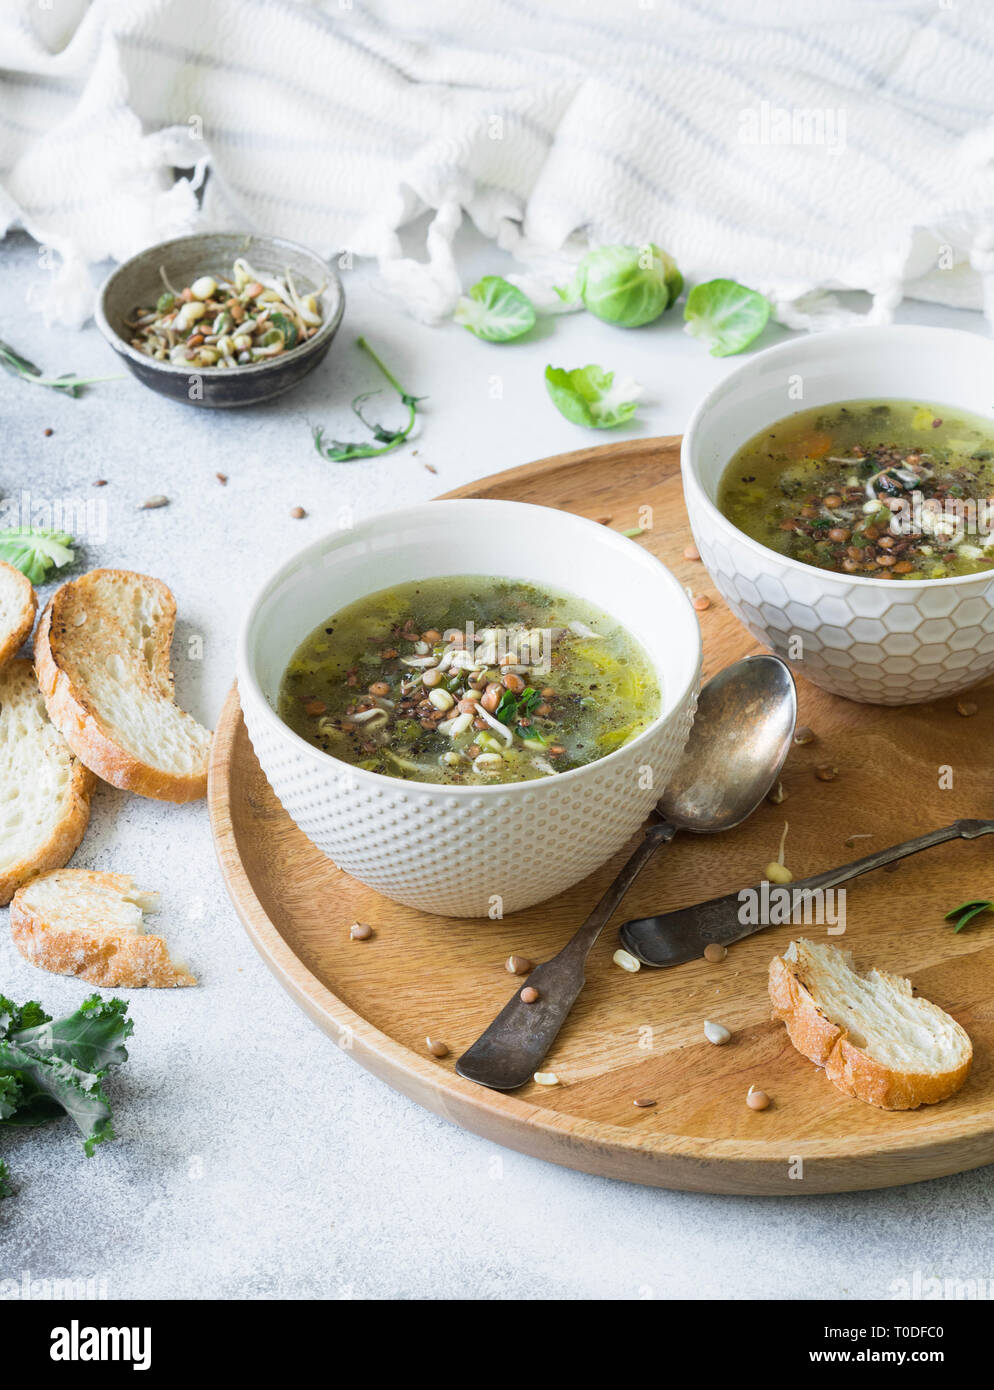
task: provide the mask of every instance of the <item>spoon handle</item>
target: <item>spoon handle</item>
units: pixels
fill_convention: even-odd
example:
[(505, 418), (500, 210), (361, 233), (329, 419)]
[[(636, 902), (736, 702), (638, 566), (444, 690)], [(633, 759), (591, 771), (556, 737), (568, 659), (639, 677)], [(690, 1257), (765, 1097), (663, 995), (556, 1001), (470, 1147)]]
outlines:
[[(630, 920), (622, 925), (619, 935), (623, 946), (645, 964), (660, 967), (669, 967), (700, 957), (708, 944), (728, 945), (764, 929), (770, 922), (742, 921), (743, 898), (735, 892), (696, 905), (648, 918)], [(994, 832), (994, 820), (959, 820), (947, 826), (840, 866), (784, 886), (791, 894), (794, 903), (804, 904), (795, 895), (808, 891), (829, 889), (858, 876), (933, 846), (958, 838), (970, 839)], [(752, 888), (750, 894), (761, 895), (762, 889)]]
[[(517, 987), (513, 997), (484, 1032), (456, 1062), (457, 1074), (492, 1089), (513, 1090), (532, 1079), (554, 1042), (584, 984), (586, 958), (602, 930), (655, 850), (674, 836), (677, 827), (665, 822), (651, 826), (640, 843), (580, 928), (556, 956), (535, 968)], [(539, 997), (530, 1004), (520, 998), (524, 987), (536, 990)]]

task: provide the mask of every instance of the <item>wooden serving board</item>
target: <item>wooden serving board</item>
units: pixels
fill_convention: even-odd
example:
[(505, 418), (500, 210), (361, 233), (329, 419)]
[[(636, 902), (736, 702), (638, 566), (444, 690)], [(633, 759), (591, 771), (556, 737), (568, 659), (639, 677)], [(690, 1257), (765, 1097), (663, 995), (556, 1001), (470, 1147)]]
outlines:
[[(250, 937), (281, 984), (322, 1029), (376, 1075), (425, 1106), (496, 1143), (594, 1174), (680, 1189), (741, 1194), (806, 1194), (897, 1185), (994, 1162), (994, 918), (981, 918), (957, 937), (942, 914), (965, 899), (994, 896), (990, 840), (951, 843), (849, 884), (845, 945), (863, 962), (910, 975), (920, 992), (952, 1012), (974, 1039), (975, 1064), (964, 1090), (943, 1104), (905, 1113), (881, 1112), (840, 1094), (816, 1067), (793, 1050), (782, 1025), (771, 1020), (766, 991), (767, 963), (802, 928), (774, 927), (732, 947), (724, 963), (693, 962), (669, 971), (622, 972), (612, 961), (617, 929), (610, 925), (591, 955), (586, 987), (546, 1064), (563, 1082), (555, 1089), (531, 1084), (513, 1094), (494, 1094), (456, 1076), (453, 1063), (509, 998), (515, 984), (502, 965), (512, 951), (541, 962), (559, 949), (616, 873), (622, 855), (555, 900), (497, 922), (432, 917), (395, 904), (346, 876), (309, 844), (281, 808), (255, 761), (233, 689), (214, 741), (209, 798), (214, 837), (229, 892)], [(762, 806), (744, 826), (716, 838), (683, 836), (661, 851), (627, 898), (618, 921), (759, 883), (789, 820), (785, 862), (799, 878), (962, 817), (989, 816), (993, 809), (994, 690), (978, 689), (974, 716), (958, 715), (955, 700), (899, 709), (858, 705), (822, 692), (799, 677), (799, 722), (816, 731), (816, 742), (792, 749), (782, 778), (788, 800)], [(695, 593), (712, 599), (702, 618), (706, 677), (757, 647), (722, 603), (701, 564), (682, 558), (690, 536), (680, 487), (677, 438), (614, 444), (538, 461), (449, 494), (518, 500), (567, 509), (624, 529), (638, 525), (640, 507), (653, 508), (653, 527), (641, 539)], [(705, 1017), (731, 1028), (732, 1043), (717, 1049), (702, 1037)], [(744, 1104), (750, 1084), (768, 1091), (774, 1104), (758, 1114)], [(357, 919), (375, 927), (373, 940), (352, 942), (348, 926)], [(424, 1047), (426, 1034), (446, 1042), (451, 1054), (438, 1061)], [(839, 768), (835, 781), (819, 781), (813, 768), (827, 762)]]

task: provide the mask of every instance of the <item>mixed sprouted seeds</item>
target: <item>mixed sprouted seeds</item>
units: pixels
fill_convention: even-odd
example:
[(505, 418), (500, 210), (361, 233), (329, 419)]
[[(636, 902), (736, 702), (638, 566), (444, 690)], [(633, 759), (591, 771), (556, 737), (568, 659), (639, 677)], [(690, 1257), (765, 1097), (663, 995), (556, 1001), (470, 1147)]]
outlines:
[(478, 785), (543, 778), (587, 764), (615, 751), (644, 730), (660, 711), (660, 692), (648, 658), (635, 640), (614, 620), (570, 595), (545, 593), (531, 584), (471, 576), (433, 579), (375, 593), (350, 606), (317, 628), (300, 646), (284, 674), (279, 714), (294, 731), (324, 752), (368, 770), (420, 782)]
[(198, 368), (230, 368), (265, 361), (299, 347), (317, 332), (322, 323), (320, 295), (300, 291), (289, 268), (282, 277), (257, 273), (243, 257), (235, 260), (230, 277), (203, 274), (181, 289), (176, 289), (161, 270), (164, 288), (155, 305), (137, 308), (127, 324), (130, 346), (158, 361)]
[(903, 400), (850, 402), (799, 412), (757, 434), (735, 453), (722, 478), (717, 500), (719, 508), (739, 529), (766, 546), (802, 563), (838, 572), (894, 580), (924, 580), (966, 575), (994, 568), (994, 426), (964, 411)]

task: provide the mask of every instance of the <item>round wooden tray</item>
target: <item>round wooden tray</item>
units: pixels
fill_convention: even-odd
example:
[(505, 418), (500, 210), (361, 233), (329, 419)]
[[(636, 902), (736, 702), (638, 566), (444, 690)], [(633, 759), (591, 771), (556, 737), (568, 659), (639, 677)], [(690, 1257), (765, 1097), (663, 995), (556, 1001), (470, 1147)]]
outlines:
[[(611, 925), (591, 955), (585, 988), (547, 1063), (564, 1084), (498, 1095), (457, 1077), (453, 1063), (508, 999), (514, 986), (502, 963), (512, 951), (540, 962), (558, 951), (622, 862), (610, 863), (560, 898), (498, 922), (445, 920), (398, 906), (345, 875), (307, 841), (278, 804), (253, 755), (233, 689), (214, 740), (209, 797), (213, 832), (229, 893), (253, 943), (282, 985), (316, 1023), (370, 1071), (432, 1110), (492, 1141), (593, 1174), (688, 1190), (750, 1194), (827, 1192), (896, 1185), (994, 1162), (994, 928), (981, 919), (957, 937), (942, 914), (963, 900), (993, 893), (989, 841), (953, 842), (849, 885), (845, 943), (858, 960), (910, 975), (921, 993), (951, 1011), (971, 1033), (976, 1053), (972, 1075), (957, 1097), (915, 1112), (884, 1113), (841, 1095), (815, 1066), (794, 1051), (781, 1024), (771, 1021), (766, 992), (767, 962), (802, 928), (774, 927), (734, 947), (721, 965), (699, 960), (672, 970), (625, 974), (611, 962), (617, 934)], [(816, 742), (792, 750), (782, 779), (788, 800), (762, 806), (746, 825), (717, 838), (682, 836), (658, 855), (629, 895), (619, 921), (758, 883), (789, 819), (785, 859), (798, 878), (961, 817), (990, 815), (994, 701), (986, 688), (974, 696), (980, 711), (962, 718), (951, 700), (901, 709), (864, 706), (825, 694), (800, 678), (800, 721), (817, 731)], [(627, 530), (652, 508), (652, 527), (640, 540), (713, 605), (702, 614), (706, 677), (756, 647), (717, 596), (701, 564), (681, 557), (689, 536), (679, 478), (677, 438), (620, 443), (537, 461), (448, 495), (514, 499), (568, 509)], [(703, 1019), (722, 1021), (734, 1034), (731, 1044), (717, 1049), (703, 1039)], [(765, 1088), (775, 1103), (759, 1114), (744, 1105), (749, 1085)], [(357, 918), (376, 928), (369, 942), (350, 941), (348, 927)], [(438, 1061), (425, 1052), (426, 1034), (447, 1042), (451, 1055)], [(828, 761), (839, 769), (835, 781), (819, 781), (813, 768)], [(940, 788), (941, 768), (952, 768), (953, 790)]]

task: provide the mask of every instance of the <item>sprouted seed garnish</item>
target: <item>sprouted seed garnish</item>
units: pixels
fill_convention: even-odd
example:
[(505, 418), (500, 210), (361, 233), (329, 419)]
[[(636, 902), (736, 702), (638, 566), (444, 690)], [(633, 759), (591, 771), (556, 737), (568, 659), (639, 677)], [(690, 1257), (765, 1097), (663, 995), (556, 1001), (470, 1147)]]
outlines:
[(767, 1093), (751, 1085), (747, 1093), (746, 1103), (749, 1108), (755, 1111), (763, 1111), (770, 1107), (771, 1100)]
[(765, 878), (771, 882), (785, 884), (793, 881), (793, 874), (785, 865), (785, 843), (790, 823), (785, 822), (783, 831), (780, 841), (777, 859), (767, 864), (764, 871)]
[(972, 900), (964, 903), (945, 914), (945, 920), (955, 920), (954, 932), (958, 933), (974, 918), (980, 914), (989, 911), (994, 911), (994, 900)]
[[(57, 377), (46, 377), (37, 365), (24, 357), (9, 345), (0, 340), (0, 365), (26, 382), (56, 390), (75, 398), (80, 395), (84, 387), (97, 383), (122, 379), (120, 373), (111, 376), (85, 377), (69, 374), (63, 374)], [(45, 433), (49, 435), (54, 432), (48, 428)]]
[(390, 428), (367, 419), (362, 410), (362, 404), (376, 392), (361, 393), (352, 400), (351, 408), (362, 423), (373, 435), (372, 442), (355, 442), (334, 440), (325, 444), (323, 427), (314, 427), (313, 434), (315, 446), (320, 455), (330, 461), (337, 462), (372, 457), (388, 453), (406, 441), (414, 426), (418, 403), (425, 398), (414, 396), (406, 392), (391, 372), (364, 339), (360, 336), (356, 345), (369, 355), (380, 371), (397, 393), (409, 412), (404, 427)]
[(163, 268), (160, 272), (165, 288), (155, 305), (136, 309), (125, 325), (131, 332), (130, 345), (155, 360), (200, 369), (224, 369), (265, 361), (299, 347), (319, 330), (322, 324), (321, 287), (316, 294), (300, 291), (289, 267), (283, 277), (258, 274), (243, 257), (235, 261), (230, 279), (205, 273), (178, 291), (169, 282)]
[(542, 779), (591, 763), (619, 749), (646, 729), (660, 709), (660, 688), (646, 654), (631, 635), (610, 616), (562, 592), (551, 594), (529, 583), (478, 576), (450, 576), (409, 583), (368, 595), (323, 622), (301, 644), (284, 672), (278, 713), (291, 729), (314, 746), (343, 761), (383, 775), (420, 782), (480, 785)]

